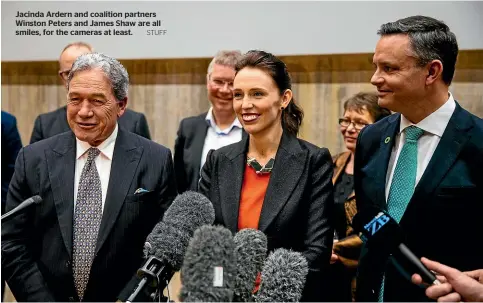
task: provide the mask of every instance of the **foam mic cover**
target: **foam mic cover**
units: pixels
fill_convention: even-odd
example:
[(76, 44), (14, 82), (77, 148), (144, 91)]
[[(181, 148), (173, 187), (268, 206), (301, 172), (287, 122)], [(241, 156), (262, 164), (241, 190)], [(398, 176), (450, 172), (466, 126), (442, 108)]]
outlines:
[(252, 302), (252, 294), (257, 276), (261, 272), (267, 253), (267, 238), (265, 234), (259, 230), (247, 228), (239, 231), (234, 236), (237, 271), (235, 282), (234, 295), (233, 302)]
[(261, 275), (261, 281), (260, 288), (255, 297), (255, 302), (299, 302), (304, 288), (306, 279), (308, 272), (308, 263), (306, 259), (301, 253), (288, 250), (283, 248), (279, 248), (270, 253), (264, 264)]
[(431, 284), (439, 284), (439, 282), (431, 271), (429, 271), (415, 254), (404, 244), (405, 240), (403, 231), (397, 222), (385, 211), (376, 207), (371, 206), (360, 210), (353, 218), (352, 226), (356, 232), (361, 232), (366, 238), (366, 244), (373, 252), (382, 254), (383, 257), (391, 257), (399, 271), (403, 274), (408, 272), (410, 275), (414, 273), (420, 274), (424, 281)]
[(182, 285), (179, 296), (179, 299), (184, 302), (232, 302), (233, 298), (236, 272), (236, 268), (235, 245), (232, 234), (229, 230), (221, 226), (211, 226), (205, 225), (196, 230), (193, 237), (190, 241), (189, 246), (186, 252), (180, 276)]
[(199, 193), (191, 191), (187, 191), (177, 196), (165, 213), (162, 221), (158, 223), (147, 237), (144, 249), (145, 256), (154, 256), (167, 262), (176, 271), (180, 270), (186, 250), (189, 244), (189, 241), (193, 235), (196, 229), (204, 225), (209, 225), (213, 224), (215, 217), (214, 209), (212, 203), (203, 195)]
[(162, 286), (170, 279), (175, 272), (180, 270), (189, 241), (196, 229), (205, 224), (213, 224), (215, 218), (214, 209), (211, 202), (203, 195), (196, 192), (188, 191), (177, 196), (171, 205), (166, 211), (162, 221), (156, 224), (151, 233), (147, 236), (144, 248), (144, 255), (147, 260), (137, 272), (137, 276), (132, 279), (125, 287), (119, 296), (120, 301), (133, 302), (141, 300), (147, 300), (154, 288)]

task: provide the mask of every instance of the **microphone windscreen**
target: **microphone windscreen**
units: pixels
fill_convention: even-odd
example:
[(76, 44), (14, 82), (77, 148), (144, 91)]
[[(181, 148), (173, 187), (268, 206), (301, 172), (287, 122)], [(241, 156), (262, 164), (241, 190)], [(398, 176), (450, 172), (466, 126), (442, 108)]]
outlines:
[(203, 225), (211, 225), (214, 221), (214, 210), (211, 202), (205, 196), (195, 192), (188, 191), (176, 197), (172, 204), (165, 213), (163, 220), (156, 225), (148, 236), (144, 248), (144, 252), (145, 256), (154, 256), (161, 260), (165, 261), (176, 271), (180, 270), (189, 241), (196, 229)]
[(214, 209), (211, 201), (205, 195), (192, 191), (187, 191), (177, 196), (170, 207), (166, 210), (163, 221), (167, 224), (187, 231), (191, 234), (202, 225), (209, 224), (213, 224), (215, 217)]
[(180, 276), (181, 278), (181, 287), (179, 298), (182, 302), (232, 302), (236, 271), (235, 245), (232, 234), (229, 230), (221, 226), (211, 226), (205, 225), (196, 230), (193, 237), (190, 241), (189, 246), (186, 252)]
[(283, 248), (279, 248), (270, 253), (263, 267), (261, 275), (261, 281), (260, 288), (255, 297), (255, 302), (299, 302), (304, 288), (306, 279), (308, 272), (308, 263), (306, 259), (301, 253), (288, 250)]
[(261, 271), (267, 254), (267, 238), (265, 234), (259, 230), (246, 228), (239, 231), (234, 235), (235, 248), (235, 252), (237, 260), (237, 273), (235, 281), (234, 298), (234, 302), (252, 302), (252, 294), (255, 284), (257, 276)]

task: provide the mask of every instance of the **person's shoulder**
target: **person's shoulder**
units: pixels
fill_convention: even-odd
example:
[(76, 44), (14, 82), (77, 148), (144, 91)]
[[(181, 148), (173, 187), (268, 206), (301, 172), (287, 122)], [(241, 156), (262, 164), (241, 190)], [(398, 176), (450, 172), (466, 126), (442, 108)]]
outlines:
[(145, 152), (149, 154), (149, 156), (162, 154), (165, 155), (170, 155), (171, 152), (169, 148), (152, 140), (150, 140), (144, 137), (132, 132), (124, 131), (124, 133), (127, 137), (127, 138), (130, 142), (134, 142), (136, 146), (143, 147), (145, 151)]
[(12, 125), (16, 124), (16, 117), (13, 115), (7, 112), (3, 111), (1, 111), (1, 124), (6, 126), (8, 125)]
[[(23, 146), (24, 154), (29, 155), (43, 157), (46, 150), (54, 150), (60, 152), (64, 151), (70, 148), (75, 141), (75, 137), (72, 131), (67, 131), (39, 141), (29, 144), (24, 147)], [(75, 148), (75, 144), (73, 147)]]
[(144, 113), (138, 112), (128, 108), (127, 107), (123, 115), (123, 116), (126, 115), (126, 117), (130, 117), (135, 119), (139, 119), (144, 116), (145, 116)]
[(319, 146), (313, 143), (303, 139), (299, 138), (297, 138), (297, 140), (303, 150), (307, 150), (309, 153), (310, 154), (317, 154), (322, 153), (329, 152), (328, 148)]
[(195, 124), (203, 123), (207, 120), (206, 119), (207, 112), (206, 112), (199, 115), (191, 116), (183, 118), (180, 122), (180, 125), (182, 125), (185, 127), (190, 127), (194, 125)]

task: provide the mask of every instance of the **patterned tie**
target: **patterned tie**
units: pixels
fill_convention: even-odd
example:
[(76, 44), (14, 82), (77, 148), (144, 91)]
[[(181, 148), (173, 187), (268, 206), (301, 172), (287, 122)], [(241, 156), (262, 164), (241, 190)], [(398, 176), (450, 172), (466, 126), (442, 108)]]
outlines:
[[(388, 211), (389, 215), (399, 223), (414, 192), (417, 169), (417, 141), (423, 134), (425, 131), (415, 126), (410, 126), (405, 129), (406, 137), (405, 143), (400, 153), (394, 172), (387, 203)], [(381, 286), (379, 293), (378, 302), (383, 302), (385, 277), (383, 275)]]
[(73, 272), (75, 284), (80, 301), (82, 301), (88, 280), (97, 240), (98, 232), (102, 216), (102, 194), (100, 178), (94, 160), (100, 154), (100, 150), (96, 148), (90, 148), (88, 151), (88, 158), (82, 171), (79, 184), (76, 205), (75, 205), (74, 228), (73, 255)]

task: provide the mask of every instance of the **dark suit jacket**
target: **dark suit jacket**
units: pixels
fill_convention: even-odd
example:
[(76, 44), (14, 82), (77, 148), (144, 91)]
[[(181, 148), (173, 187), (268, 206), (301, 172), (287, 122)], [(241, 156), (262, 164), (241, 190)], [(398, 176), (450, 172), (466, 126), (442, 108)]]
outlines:
[[(75, 168), (76, 142), (73, 132), (67, 132), (27, 146), (21, 150), (18, 157), (7, 200), (7, 210), (12, 209), (24, 200), (33, 195), (39, 195), (44, 199), (41, 203), (13, 220), (2, 224), (2, 273), (18, 301), (78, 301), (74, 286), (72, 268), (74, 179)], [(119, 128), (118, 136), (116, 142), (102, 221), (89, 281), (83, 301), (97, 301), (114, 302), (123, 287), (142, 264), (143, 258), (143, 246), (146, 238), (176, 196), (176, 190), (171, 153), (168, 149), (154, 142)], [(142, 194), (134, 194), (139, 187), (150, 191)]]
[[(406, 238), (405, 244), (419, 257), (424, 256), (464, 271), (483, 268), (483, 242), (481, 238), (483, 227), (481, 220), (483, 212), (483, 120), (467, 112), (457, 103), (455, 111), (424, 173), (417, 186), (400, 224)], [(355, 190), (359, 211), (369, 204), (387, 210), (385, 194), (386, 175), (388, 164), (400, 123), (400, 114), (394, 114), (376, 123), (365, 128), (359, 133), (355, 161)], [(377, 301), (377, 297), (384, 257), (378, 255), (377, 249), (371, 249), (369, 241), (361, 254), (357, 284), (357, 301)], [(428, 301), (423, 289), (411, 283), (408, 277), (397, 271), (394, 265), (391, 261), (387, 266), (385, 285), (385, 301)], [(395, 255), (401, 266), (406, 266), (399, 257)], [(391, 139), (385, 143), (387, 137)]]
[[(63, 107), (48, 113), (41, 114), (36, 118), (32, 132), (30, 142), (30, 144), (53, 136), (71, 130), (70, 126), (68, 125), (67, 118), (66, 106)], [(118, 120), (119, 127), (139, 135), (148, 139), (151, 139), (149, 129), (145, 115), (143, 113), (139, 113), (127, 108), (123, 115)]]
[[(200, 174), (201, 156), (203, 151), (204, 143), (207, 132), (209, 126), (206, 121), (207, 112), (206, 112), (198, 116), (190, 117), (183, 119), (180, 123), (177, 133), (174, 149), (174, 162), (178, 192), (181, 193), (188, 190), (197, 191)], [(242, 138), (247, 136), (246, 132), (242, 129)]]
[(1, 166), (1, 191), (2, 189), (1, 198), (1, 213), (4, 213), (7, 194), (10, 180), (14, 172), (15, 161), (19, 152), (22, 147), (21, 139), (17, 127), (16, 117), (6, 112), (1, 111), (1, 143), (2, 147)]
[[(333, 165), (329, 151), (297, 138), (284, 132), (275, 159), (274, 165), (263, 204), (258, 229), (266, 234), (268, 241), (268, 251), (278, 248), (286, 248), (303, 253), (309, 263), (309, 272), (302, 300), (307, 301), (321, 301), (323, 297), (323, 271), (328, 268), (333, 240), (333, 228), (330, 216), (334, 202), (332, 181)], [(198, 190), (212, 201), (215, 211), (215, 224), (221, 224), (236, 234), (238, 225), (239, 204), (247, 155), (249, 140), (248, 136), (241, 141), (208, 153), (207, 159), (202, 171)]]

